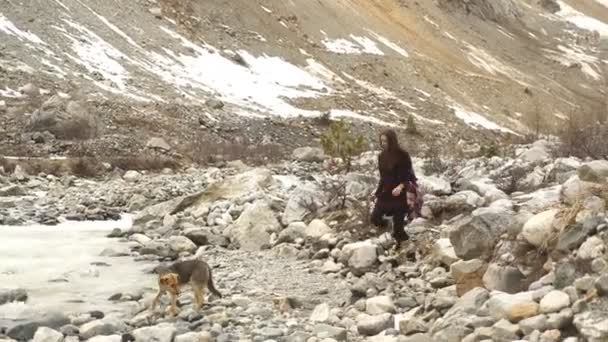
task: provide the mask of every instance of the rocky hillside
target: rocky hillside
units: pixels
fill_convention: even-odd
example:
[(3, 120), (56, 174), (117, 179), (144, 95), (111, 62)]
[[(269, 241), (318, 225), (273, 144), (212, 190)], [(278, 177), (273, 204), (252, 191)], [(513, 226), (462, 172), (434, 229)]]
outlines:
[(0, 142), (4, 155), (93, 154), (132, 154), (140, 152), (151, 137), (163, 137), (168, 145), (178, 150), (196, 141), (238, 141), (240, 145), (280, 143), (296, 146), (317, 136), (313, 117), (326, 113), (358, 122), (362, 130), (369, 131), (369, 124), (403, 127), (408, 116), (413, 116), (426, 138), (452, 140), (496, 139), (496, 135), (525, 134), (529, 127), (541, 126), (544, 132), (561, 125), (570, 116), (602, 119), (605, 114), (603, 37), (608, 34), (608, 3), (600, 0), (506, 0), (497, 2), (452, 0), (426, 1), (388, 0), (362, 1), (234, 1), (148, 0), (136, 1), (40, 0), (26, 1), (4, 0), (0, 6)]
[[(371, 341), (375, 342), (530, 341), (602, 342), (608, 340), (608, 222), (606, 218), (608, 162), (571, 158), (551, 159), (549, 142), (541, 141), (519, 148), (510, 158), (478, 158), (449, 165), (444, 173), (426, 174), (418, 170), (425, 203), (422, 216), (407, 226), (412, 240), (402, 255), (389, 254), (392, 243), (385, 234), (369, 229), (365, 199), (376, 184), (370, 172), (376, 161), (374, 153), (359, 155), (352, 172), (343, 176), (329, 175), (321, 163), (325, 157), (316, 149), (294, 150), (295, 160), (253, 168), (236, 161), (220, 169), (191, 169), (184, 173), (148, 175), (131, 171), (96, 181), (19, 173), (0, 178), (0, 222), (15, 224), (37, 221), (53, 224), (49, 218), (105, 218), (127, 210), (136, 214), (131, 230), (115, 230), (110, 236), (129, 243), (126, 251), (104, 251), (104, 255), (125, 255), (160, 263), (181, 258), (202, 257), (214, 267), (214, 280), (224, 298), (210, 298), (202, 313), (192, 311), (192, 294), (186, 290), (180, 295), (181, 311), (175, 319), (147, 310), (155, 293), (154, 284), (143, 284), (140, 294), (116, 294), (107, 300), (129, 303), (130, 310), (106, 315), (102, 312), (49, 314), (24, 322), (14, 322), (0, 331), (10, 339), (42, 341), (183, 341)], [(27, 289), (0, 292), (4, 302), (27, 300)], [(341, 211), (333, 189), (336, 183), (346, 186), (347, 208)]]

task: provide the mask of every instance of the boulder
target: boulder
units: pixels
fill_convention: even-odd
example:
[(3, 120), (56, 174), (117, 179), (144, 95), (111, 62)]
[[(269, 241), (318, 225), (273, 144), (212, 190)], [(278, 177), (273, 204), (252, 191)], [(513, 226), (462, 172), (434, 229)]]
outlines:
[(540, 302), (540, 313), (552, 313), (560, 311), (560, 310), (570, 306), (571, 303), (570, 298), (567, 293), (557, 290), (553, 290), (545, 295)]
[(378, 296), (367, 299), (366, 304), (366, 313), (373, 315), (377, 315), (385, 313), (396, 313), (396, 308), (392, 300), (389, 296)]
[(433, 255), (434, 259), (449, 267), (451, 265), (455, 262), (459, 260), (451, 243), (449, 239), (445, 238), (441, 238), (436, 241), (433, 245)]
[(599, 342), (608, 340), (608, 318), (604, 310), (591, 310), (575, 315), (573, 323), (576, 328), (582, 337), (587, 341)]
[(53, 329), (51, 329), (47, 327), (42, 327), (38, 328), (33, 338), (33, 342), (61, 342), (65, 339), (64, 338), (63, 334)]
[(43, 105), (31, 115), (28, 128), (33, 131), (43, 132), (48, 131), (59, 139), (72, 139), (76, 138), (85, 139), (96, 137), (100, 134), (103, 126), (101, 119), (97, 116), (90, 114), (81, 103), (74, 101), (67, 101), (55, 95), (50, 98)]
[(490, 290), (495, 290), (512, 294), (517, 293), (526, 289), (525, 277), (518, 268), (509, 265), (503, 266), (496, 264), (490, 264), (483, 276), (483, 283), (485, 287)]
[(452, 190), (450, 183), (446, 180), (442, 178), (431, 176), (423, 176), (419, 178), (418, 182), (419, 191), (423, 194), (432, 194), (438, 196), (448, 195), (451, 194)]
[(24, 196), (27, 195), (27, 191), (21, 186), (17, 185), (10, 185), (0, 189), (0, 197)]
[(457, 256), (465, 260), (477, 258), (486, 259), (492, 256), (497, 238), (505, 231), (509, 224), (513, 214), (513, 212), (502, 207), (498, 206), (494, 207), (480, 208), (474, 211), (470, 217), (466, 217), (457, 222), (456, 226), (449, 231), (449, 238)]
[(387, 329), (388, 329), (394, 326), (394, 322), (392, 314), (388, 313), (376, 315), (373, 316), (365, 314), (361, 314), (356, 317), (357, 326), (357, 330), (361, 335), (366, 336), (371, 336), (376, 335)]
[(608, 180), (608, 160), (596, 160), (584, 164), (578, 168), (577, 173), (580, 180), (585, 182), (602, 183), (606, 183)]
[(231, 229), (232, 237), (238, 242), (241, 249), (255, 251), (260, 250), (270, 243), (270, 234), (279, 231), (281, 226), (272, 210), (267, 202), (261, 200), (246, 206), (243, 212)]
[(516, 294), (511, 294), (496, 292), (489, 300), (487, 304), (490, 315), (496, 320), (505, 319), (515, 323), (523, 319), (535, 316), (539, 314), (539, 304), (534, 301), (532, 293), (528, 292), (523, 292)]
[(373, 269), (378, 260), (377, 250), (377, 246), (373, 244), (368, 240), (345, 245), (340, 256), (340, 261), (349, 267), (352, 273), (357, 276), (360, 276)]
[(593, 191), (598, 188), (598, 184), (591, 182), (587, 182), (580, 179), (577, 174), (566, 181), (562, 186), (560, 194), (561, 200), (565, 203), (569, 205), (573, 205), (578, 201), (582, 200), (593, 195)]
[(190, 254), (195, 253), (197, 249), (197, 245), (185, 236), (171, 236), (168, 241), (170, 249), (174, 252), (178, 254), (185, 252), (190, 253)]
[(147, 142), (146, 147), (155, 150), (165, 151), (169, 151), (171, 150), (171, 146), (162, 138), (157, 137), (153, 137)]
[(304, 233), (306, 237), (314, 239), (318, 239), (327, 234), (331, 234), (332, 230), (323, 220), (317, 219), (313, 219), (306, 228)]
[(462, 296), (469, 291), (478, 287), (483, 287), (483, 282), (482, 280), (487, 268), (487, 264), (483, 261), (478, 259), (473, 259), (466, 261), (461, 260), (452, 264), (450, 269), (453, 278), (456, 284), (456, 291), (458, 296)]
[(288, 201), (282, 215), (281, 220), (284, 225), (289, 225), (290, 223), (303, 221), (310, 213), (310, 207), (321, 207), (322, 203), (322, 199), (319, 197), (322, 192), (315, 183), (309, 182), (300, 185), (295, 189), (290, 192)]
[(327, 303), (324, 303), (317, 305), (313, 311), (310, 316), (310, 321), (315, 322), (326, 322), (329, 320), (330, 316), (330, 308), (328, 304)]
[(307, 147), (300, 147), (302, 148), (297, 148), (293, 151), (292, 156), (293, 159), (298, 161), (305, 162), (323, 162), (325, 158), (324, 152), (321, 148)]
[(539, 247), (546, 243), (551, 236), (556, 233), (557, 214), (559, 213), (559, 209), (551, 209), (536, 215), (529, 219), (524, 226), (521, 233), (522, 237), (529, 243), (534, 246)]
[(519, 154), (518, 157), (525, 162), (532, 163), (541, 163), (551, 158), (550, 147), (549, 143), (543, 139), (538, 141), (534, 142), (530, 148), (526, 149)]
[(134, 338), (136, 342), (146, 342), (150, 341), (163, 342), (172, 342), (176, 334), (176, 329), (174, 325), (169, 323), (162, 323), (155, 326), (145, 327), (134, 330), (131, 334)]

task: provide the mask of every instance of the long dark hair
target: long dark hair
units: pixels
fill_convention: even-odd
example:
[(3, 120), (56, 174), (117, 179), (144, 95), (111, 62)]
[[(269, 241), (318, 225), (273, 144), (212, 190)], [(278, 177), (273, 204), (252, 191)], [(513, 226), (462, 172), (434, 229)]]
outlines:
[(407, 168), (411, 168), (411, 160), (408, 152), (401, 147), (398, 141), (397, 135), (395, 131), (391, 129), (388, 129), (381, 132), (380, 137), (385, 136), (387, 141), (387, 148), (382, 150), (379, 156), (379, 165), (380, 169), (388, 171), (393, 169), (400, 162), (404, 163), (408, 163)]

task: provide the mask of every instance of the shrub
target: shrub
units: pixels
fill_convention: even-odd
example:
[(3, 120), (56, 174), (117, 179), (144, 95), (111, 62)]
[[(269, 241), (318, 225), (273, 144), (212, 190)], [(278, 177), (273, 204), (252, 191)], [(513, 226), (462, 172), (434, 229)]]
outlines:
[(575, 156), (581, 158), (590, 157), (594, 159), (604, 159), (608, 158), (608, 127), (606, 123), (602, 124), (590, 122), (586, 122), (571, 115), (568, 120), (564, 128), (558, 132), (559, 144), (559, 148), (557, 154), (561, 156)]
[(407, 121), (406, 133), (413, 135), (418, 135), (419, 133), (417, 127), (417, 125), (415, 119), (412, 115), (409, 115)]
[[(321, 144), (326, 155), (334, 158), (330, 170), (334, 174), (338, 174), (342, 173), (345, 175), (351, 171), (353, 158), (363, 152), (365, 148), (366, 141), (363, 136), (353, 134), (348, 124), (343, 121), (336, 121), (331, 123), (327, 130), (321, 135)], [(331, 192), (335, 197), (340, 199), (340, 208), (343, 209), (346, 203), (346, 181), (341, 179), (331, 187)]]

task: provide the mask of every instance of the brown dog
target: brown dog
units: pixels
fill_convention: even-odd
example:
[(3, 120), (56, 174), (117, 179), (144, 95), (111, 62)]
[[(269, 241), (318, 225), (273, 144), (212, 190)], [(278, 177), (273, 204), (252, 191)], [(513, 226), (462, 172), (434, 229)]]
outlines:
[(171, 296), (171, 302), (170, 311), (173, 315), (177, 315), (177, 299), (179, 295), (181, 287), (189, 282), (194, 293), (197, 310), (200, 310), (204, 304), (205, 289), (207, 288), (215, 295), (221, 298), (221, 294), (214, 286), (212, 279), (211, 269), (207, 263), (201, 260), (196, 259), (192, 260), (178, 261), (167, 267), (162, 266), (155, 268), (159, 275), (159, 291), (150, 308), (154, 310), (160, 299), (168, 291)]

